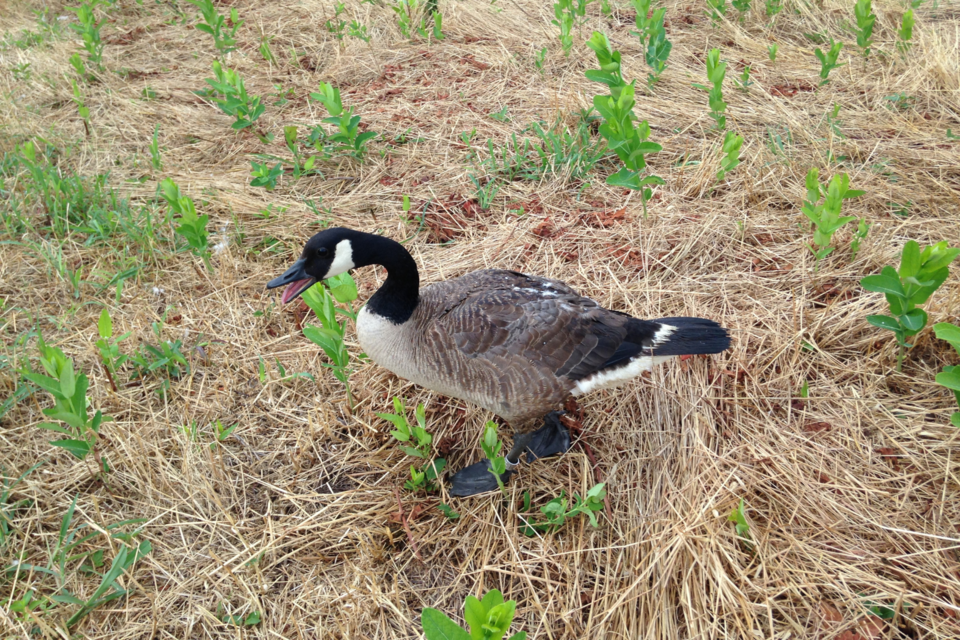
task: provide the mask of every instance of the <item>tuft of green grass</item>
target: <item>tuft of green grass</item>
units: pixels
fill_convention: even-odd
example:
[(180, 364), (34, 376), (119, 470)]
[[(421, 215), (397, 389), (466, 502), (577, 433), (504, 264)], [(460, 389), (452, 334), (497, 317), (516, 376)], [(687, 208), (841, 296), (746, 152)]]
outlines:
[(859, 282), (866, 291), (884, 293), (891, 315), (871, 315), (866, 318), (871, 325), (894, 332), (898, 345), (897, 372), (901, 371), (905, 350), (913, 346), (905, 340), (920, 332), (927, 324), (928, 314), (920, 308), (943, 283), (949, 274), (949, 265), (960, 253), (960, 249), (949, 247), (945, 240), (921, 250), (916, 241), (910, 240), (903, 246), (899, 270), (886, 265), (879, 274), (867, 276)]

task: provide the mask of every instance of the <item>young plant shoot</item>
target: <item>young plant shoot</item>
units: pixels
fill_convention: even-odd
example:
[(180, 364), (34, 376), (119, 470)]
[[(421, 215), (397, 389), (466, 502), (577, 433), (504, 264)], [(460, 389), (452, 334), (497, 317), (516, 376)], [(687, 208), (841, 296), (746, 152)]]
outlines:
[[(849, 177), (844, 173), (834, 176), (826, 189), (820, 184), (818, 168), (811, 168), (806, 177), (807, 194), (802, 207), (802, 211), (814, 225), (813, 245), (808, 245), (815, 258), (814, 270), (817, 270), (820, 261), (834, 251), (835, 247), (830, 246), (833, 234), (844, 225), (855, 220), (855, 216), (840, 216), (843, 200), (863, 195), (865, 191), (849, 190)], [(819, 203), (821, 195), (825, 196), (824, 203)]]
[(821, 80), (820, 85), (828, 84), (829, 80), (829, 74), (835, 68), (842, 66), (847, 63), (837, 63), (839, 54), (843, 46), (843, 42), (836, 42), (831, 39), (830, 44), (830, 49), (825, 53), (818, 47), (815, 51), (815, 55), (821, 63), (821, 67), (820, 76)]
[(898, 345), (897, 372), (901, 371), (905, 350), (913, 347), (906, 339), (920, 332), (926, 325), (928, 318), (927, 313), (919, 307), (943, 284), (949, 273), (949, 265), (960, 253), (960, 248), (950, 248), (946, 240), (921, 250), (917, 242), (910, 239), (903, 247), (899, 270), (888, 265), (883, 268), (880, 274), (867, 276), (859, 282), (865, 290), (885, 294), (891, 315), (873, 315), (866, 317), (869, 324), (894, 332)]
[[(944, 366), (943, 371), (936, 376), (936, 382), (952, 391), (960, 408), (960, 365)], [(960, 327), (950, 323), (939, 323), (933, 326), (937, 338), (948, 342), (960, 356)], [(950, 422), (955, 427), (960, 428), (960, 410), (951, 414)]]
[[(504, 602), (502, 593), (495, 589), (488, 592), (481, 600), (471, 595), (467, 596), (464, 608), (464, 617), (470, 630), (469, 632), (463, 629), (438, 609), (426, 608), (422, 611), (421, 622), (426, 640), (503, 640), (515, 616), (516, 602), (512, 600)], [(526, 640), (526, 632), (521, 631), (510, 636), (509, 640)]]
[(854, 9), (857, 25), (857, 33), (856, 31), (857, 44), (865, 58), (869, 56), (873, 42), (872, 38), (874, 25), (876, 17), (872, 9), (872, 0), (857, 0)]

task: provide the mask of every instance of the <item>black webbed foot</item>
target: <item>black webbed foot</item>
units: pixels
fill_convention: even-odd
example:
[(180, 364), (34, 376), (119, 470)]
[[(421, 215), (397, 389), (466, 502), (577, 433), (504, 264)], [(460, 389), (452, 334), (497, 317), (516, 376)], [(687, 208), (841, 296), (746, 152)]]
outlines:
[(559, 419), (563, 412), (555, 411), (545, 415), (543, 426), (531, 434), (532, 436), (527, 446), (527, 462), (530, 463), (539, 458), (543, 458), (564, 453), (571, 448), (571, 438), (568, 430)]
[[(460, 470), (451, 477), (451, 495), (461, 497), (470, 496), (498, 489), (499, 485), (491, 469), (490, 461), (485, 459)], [(513, 470), (508, 470), (499, 477), (505, 485), (516, 472)]]

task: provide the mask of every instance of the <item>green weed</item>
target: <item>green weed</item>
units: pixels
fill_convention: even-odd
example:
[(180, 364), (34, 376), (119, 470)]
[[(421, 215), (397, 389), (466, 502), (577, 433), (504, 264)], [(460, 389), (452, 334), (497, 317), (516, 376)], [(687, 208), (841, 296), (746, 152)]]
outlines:
[(667, 39), (664, 24), (665, 8), (661, 8), (651, 11), (651, 0), (633, 0), (636, 16), (635, 21), (638, 31), (630, 32), (638, 36), (645, 51), (645, 59), (652, 72), (648, 76), (648, 85), (652, 86), (659, 78), (666, 67), (666, 63), (672, 48), (672, 43)]
[(726, 126), (725, 112), (728, 104), (723, 100), (722, 89), (722, 84), (725, 77), (727, 62), (720, 62), (720, 49), (714, 48), (708, 54), (706, 63), (708, 79), (712, 86), (708, 88), (702, 85), (698, 87), (709, 90), (708, 99), (710, 110), (710, 117), (715, 120), (717, 129), (724, 130)]
[(336, 124), (340, 131), (326, 138), (331, 142), (338, 144), (340, 148), (361, 162), (366, 151), (366, 145), (368, 141), (376, 137), (377, 133), (370, 131), (360, 133), (359, 128), (361, 117), (353, 114), (353, 107), (345, 109), (342, 104), (339, 89), (325, 82), (319, 82), (319, 93), (310, 93), (311, 98), (322, 103), (330, 114), (329, 118), (324, 118), (322, 122)]
[(858, 227), (851, 241), (850, 250), (850, 261), (854, 262), (862, 242), (866, 237), (870, 229), (870, 225), (865, 218), (861, 218), (858, 223)]
[(253, 178), (250, 184), (256, 187), (263, 187), (268, 191), (273, 191), (276, 187), (277, 181), (283, 173), (282, 162), (277, 162), (272, 168), (266, 163), (258, 163), (251, 160), (251, 174)]
[[(495, 589), (490, 591), (480, 600), (473, 596), (467, 596), (464, 608), (464, 617), (470, 629), (469, 633), (460, 627), (448, 617), (438, 610), (430, 608), (422, 609), (421, 622), (426, 640), (501, 640), (506, 635), (515, 615), (516, 602), (512, 600), (505, 602), (500, 591)], [(508, 640), (526, 640), (526, 632), (521, 631), (512, 635)]]
[[(43, 410), (43, 414), (58, 421), (40, 423), (39, 428), (62, 434), (64, 438), (49, 442), (54, 446), (62, 448), (81, 460), (95, 450), (101, 424), (110, 421), (110, 417), (104, 417), (99, 409), (92, 417), (88, 415), (88, 399), (86, 394), (89, 382), (85, 373), (75, 373), (73, 361), (65, 356), (62, 350), (46, 345), (41, 339), (39, 343), (40, 363), (47, 375), (27, 369), (21, 371), (23, 378), (51, 394), (55, 401), (55, 406)], [(104, 472), (108, 470), (106, 462), (95, 453), (100, 471)]]
[(160, 321), (151, 323), (153, 331), (159, 343), (155, 346), (143, 342), (140, 351), (130, 356), (128, 360), (136, 367), (136, 377), (144, 378), (149, 374), (156, 374), (162, 376), (160, 388), (157, 392), (164, 396), (170, 387), (170, 380), (179, 379), (190, 372), (190, 365), (182, 351), (183, 345), (181, 340), (163, 340), (162, 331), (168, 309), (164, 314)]
[(575, 22), (575, 16), (573, 6), (573, 0), (556, 0), (553, 6), (554, 10), (555, 19), (550, 21), (560, 29), (560, 42), (565, 56), (569, 56), (573, 43), (573, 37), (572, 32)]
[(175, 215), (180, 216), (174, 221), (179, 225), (174, 229), (175, 233), (184, 237), (194, 254), (202, 258), (207, 269), (212, 272), (213, 268), (210, 262), (210, 250), (208, 242), (209, 233), (206, 228), (209, 220), (209, 215), (198, 216), (193, 200), (187, 196), (181, 194), (179, 187), (172, 179), (166, 178), (160, 184), (161, 195)]
[[(845, 172), (834, 176), (826, 189), (819, 183), (819, 170), (811, 167), (806, 178), (806, 198), (803, 203), (802, 212), (812, 221), (814, 228), (813, 245), (808, 245), (815, 258), (815, 271), (820, 261), (834, 251), (835, 247), (830, 246), (833, 234), (844, 225), (857, 219), (853, 216), (840, 217), (843, 200), (863, 195), (865, 191), (849, 190), (849, 179)], [(825, 197), (824, 203), (819, 204), (821, 196)]]
[(236, 32), (244, 22), (239, 20), (236, 8), (231, 8), (230, 17), (232, 28), (226, 26), (226, 18), (218, 12), (212, 0), (187, 0), (200, 9), (202, 21), (195, 25), (196, 29), (210, 35), (214, 38), (214, 45), (221, 58), (236, 49)]
[(713, 26), (715, 26), (721, 22), (726, 15), (727, 9), (726, 0), (706, 0), (708, 11), (705, 12), (710, 19)]
[(731, 4), (733, 8), (737, 10), (739, 15), (739, 21), (742, 23), (744, 20), (746, 12), (747, 14), (750, 10), (751, 4), (751, 0), (731, 0)]
[(775, 62), (777, 56), (779, 45), (777, 44), (770, 44), (767, 49), (768, 53), (768, 57), (771, 62)]
[(344, 37), (347, 22), (340, 19), (341, 14), (345, 13), (345, 3), (334, 1), (334, 9), (335, 13), (333, 19), (325, 21), (325, 28), (330, 33), (340, 42), (341, 48)]
[(261, 35), (261, 38), (258, 50), (262, 58), (266, 61), (272, 64), (277, 64), (276, 58), (270, 46), (270, 42), (274, 36)]
[(243, 615), (224, 615), (220, 616), (221, 621), (225, 623), (240, 627), (247, 627), (254, 626), (260, 623), (262, 620), (261, 614), (257, 611), (253, 611), (245, 616)]
[(740, 164), (740, 151), (744, 138), (733, 132), (726, 132), (721, 149), (721, 166), (716, 175), (717, 182), (723, 181), (727, 173), (731, 171)]
[(485, 211), (489, 209), (500, 190), (501, 186), (495, 175), (485, 180), (487, 181), (481, 184), (481, 179), (471, 173), (467, 178), (474, 184), (475, 190), (475, 197), (481, 209)]
[(367, 34), (367, 26), (360, 24), (358, 21), (354, 20), (350, 24), (348, 30), (348, 35), (361, 40), (366, 43), (370, 43), (370, 38)]
[(72, 100), (76, 106), (80, 117), (84, 125), (85, 133), (88, 138), (91, 134), (91, 130), (89, 118), (90, 116), (89, 108), (85, 104), (82, 93), (75, 80), (71, 79), (71, 82), (73, 94)]
[(103, 367), (114, 392), (118, 389), (115, 380), (116, 374), (129, 357), (120, 353), (119, 343), (131, 335), (128, 331), (114, 340), (113, 336), (113, 323), (106, 306), (102, 311), (98, 323), (98, 331), (99, 339), (96, 344), (102, 359)]
[(646, 217), (646, 203), (652, 195), (651, 185), (663, 185), (663, 179), (655, 175), (646, 175), (647, 166), (645, 155), (662, 151), (661, 145), (648, 140), (651, 130), (646, 119), (634, 124), (637, 119), (633, 112), (635, 91), (633, 82), (625, 84), (620, 73), (620, 53), (612, 50), (606, 36), (599, 32), (594, 32), (587, 44), (596, 54), (602, 69), (586, 71), (587, 78), (610, 86), (611, 96), (596, 95), (593, 99), (594, 107), (605, 121), (599, 128), (599, 133), (607, 142), (608, 147), (616, 153), (624, 165), (619, 171), (606, 179), (607, 184), (639, 191), (644, 213)]
[(151, 158), (151, 164), (154, 170), (158, 172), (162, 170), (162, 165), (161, 152), (158, 140), (159, 128), (160, 128), (159, 124), (155, 124), (155, 126), (149, 150)]
[(434, 39), (439, 41), (444, 39), (445, 37), (442, 32), (442, 14), (438, 11), (433, 12), (433, 35)]
[(830, 48), (826, 53), (818, 47), (815, 51), (815, 55), (821, 64), (820, 76), (821, 80), (820, 85), (823, 85), (829, 82), (829, 74), (835, 68), (845, 65), (847, 63), (837, 63), (840, 52), (843, 46), (843, 42), (836, 42), (830, 39)]
[[(314, 312), (321, 323), (321, 327), (310, 325), (303, 328), (303, 335), (322, 348), (331, 362), (322, 364), (331, 370), (336, 378), (344, 385), (349, 406), (353, 410), (353, 398), (349, 381), (349, 377), (353, 370), (349, 368), (350, 356), (343, 341), (347, 323), (337, 320), (337, 313), (356, 321), (356, 314), (351, 304), (357, 297), (356, 284), (347, 272), (321, 283), (317, 283), (304, 292), (301, 297)], [(345, 304), (347, 308), (337, 307), (336, 303)]]
[(754, 545), (750, 533), (750, 527), (745, 517), (744, 500), (741, 498), (737, 507), (735, 507), (728, 517), (728, 521), (734, 523), (736, 534), (740, 541), (748, 550), (752, 550)]
[(489, 471), (493, 474), (502, 493), (506, 495), (506, 490), (501, 476), (505, 474), (507, 470), (506, 465), (506, 457), (500, 455), (503, 444), (498, 435), (498, 429), (496, 423), (492, 421), (488, 421), (484, 427), (483, 437), (481, 441), (481, 447), (490, 463)]
[(539, 510), (546, 516), (544, 521), (526, 524), (520, 529), (524, 535), (533, 536), (537, 532), (549, 532), (558, 530), (567, 520), (582, 514), (586, 515), (589, 519), (591, 526), (595, 528), (599, 526), (596, 513), (604, 509), (604, 500), (606, 496), (605, 483), (600, 483), (588, 490), (585, 499), (581, 499), (579, 495), (574, 495), (572, 503), (568, 509), (569, 500), (565, 497), (565, 492), (561, 492), (560, 496), (551, 500)]
[(389, 434), (402, 443), (411, 443), (415, 446), (400, 445), (400, 448), (408, 455), (423, 459), (429, 459), (433, 437), (426, 429), (426, 420), (424, 404), (420, 403), (416, 408), (414, 413), (417, 424), (410, 425), (407, 420), (403, 401), (398, 397), (394, 397), (393, 402), (395, 413), (377, 413), (376, 415), (394, 425), (395, 429)]
[(581, 121), (574, 130), (563, 124), (559, 117), (551, 128), (546, 128), (543, 123), (533, 123), (529, 128), (540, 141), (540, 146), (534, 148), (539, 160), (539, 175), (566, 175), (573, 179), (581, 179), (588, 175), (595, 165), (606, 153), (606, 145), (601, 141), (595, 141), (591, 139), (589, 123)]
[(735, 80), (736, 87), (745, 93), (749, 93), (749, 87), (754, 84), (750, 79), (751, 69), (750, 65), (746, 65), (743, 70), (739, 79)]
[(309, 156), (304, 158), (300, 150), (298, 142), (298, 127), (292, 125), (288, 126), (284, 126), (284, 138), (286, 146), (291, 152), (294, 158), (293, 165), (293, 176), (294, 180), (298, 180), (301, 176), (316, 172), (314, 168), (316, 160), (316, 156)]
[(547, 47), (542, 47), (537, 53), (534, 60), (535, 68), (543, 75), (543, 71), (547, 53), (548, 51)]
[(913, 8), (903, 14), (901, 21), (901, 25), (897, 33), (897, 48), (905, 55), (912, 45), (913, 28), (915, 23)]
[(949, 274), (949, 265), (960, 253), (960, 249), (949, 247), (946, 241), (926, 247), (921, 251), (917, 242), (910, 240), (903, 247), (899, 270), (885, 265), (880, 274), (867, 276), (859, 282), (865, 290), (885, 294), (891, 316), (873, 315), (867, 317), (867, 321), (873, 326), (892, 331), (898, 342), (897, 372), (901, 371), (905, 350), (914, 346), (906, 342), (906, 338), (917, 334), (925, 327), (928, 319), (927, 313), (917, 305), (923, 305), (943, 283)]
[(459, 518), (460, 514), (454, 510), (448, 505), (444, 503), (441, 503), (436, 506), (446, 518), (450, 520), (455, 520)]
[(41, 460), (25, 471), (15, 479), (6, 476), (6, 469), (0, 466), (0, 552), (5, 549), (13, 531), (13, 520), (12, 515), (21, 508), (33, 504), (33, 500), (26, 498), (10, 502), (11, 494), (16, 487), (31, 473), (43, 464)]
[(212, 87), (213, 99), (224, 113), (235, 118), (235, 122), (231, 125), (234, 130), (241, 130), (250, 126), (259, 119), (265, 110), (260, 97), (248, 95), (243, 79), (235, 71), (221, 65), (219, 61), (212, 62), (215, 78), (204, 80)]
[(390, 7), (397, 15), (398, 26), (404, 38), (412, 39), (414, 32), (425, 38), (427, 37), (426, 24), (426, 19), (419, 0), (398, 0), (397, 4)]
[(773, 17), (781, 11), (783, 7), (783, 0), (765, 0), (765, 14), (769, 17)]
[(869, 56), (871, 47), (873, 43), (872, 37), (876, 16), (873, 12), (872, 7), (872, 0), (857, 0), (854, 9), (857, 25), (856, 37), (857, 43), (861, 50), (862, 54), (865, 58)]
[[(100, 31), (103, 21), (96, 18), (95, 11), (99, 0), (85, 0), (77, 7), (67, 7), (77, 14), (78, 23), (70, 25), (73, 30), (77, 32), (87, 53), (87, 62), (93, 65), (97, 71), (103, 71), (102, 58), (104, 45), (101, 39)], [(82, 78), (86, 79), (86, 73), (81, 73)]]
[[(960, 365), (944, 366), (943, 371), (936, 376), (936, 383), (952, 390), (959, 407), (960, 405)], [(934, 325), (934, 330), (937, 338), (948, 342), (960, 356), (960, 327), (949, 323), (939, 323)], [(952, 414), (950, 420), (953, 426), (960, 428), (960, 410)], [(0, 500), (1, 505), (4, 500)]]

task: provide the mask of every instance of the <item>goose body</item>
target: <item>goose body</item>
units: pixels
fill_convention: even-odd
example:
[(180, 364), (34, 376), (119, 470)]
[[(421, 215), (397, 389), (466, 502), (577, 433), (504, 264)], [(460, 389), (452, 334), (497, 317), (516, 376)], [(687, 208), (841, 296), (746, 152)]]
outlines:
[(383, 237), (335, 227), (310, 238), (298, 263), (268, 286), (287, 285), (282, 302), (291, 300), (315, 282), (363, 265), (380, 264), (388, 269), (388, 278), (357, 316), (358, 341), (372, 361), (405, 379), (448, 396), (466, 400), (495, 413), (515, 426), (538, 418), (563, 405), (565, 398), (621, 384), (677, 355), (720, 352), (730, 345), (726, 331), (714, 322), (697, 318), (670, 318), (648, 321), (604, 308), (562, 282), (505, 270), (481, 270), (421, 288), (415, 261), (400, 244)]

